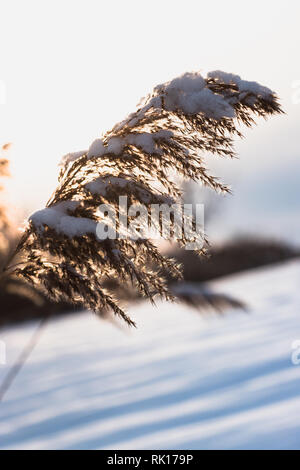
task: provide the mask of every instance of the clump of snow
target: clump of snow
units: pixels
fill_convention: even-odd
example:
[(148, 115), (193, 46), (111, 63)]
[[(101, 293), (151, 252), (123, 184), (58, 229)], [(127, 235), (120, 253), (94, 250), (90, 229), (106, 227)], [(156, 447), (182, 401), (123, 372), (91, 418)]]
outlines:
[(111, 137), (113, 138), (109, 139), (107, 147), (107, 152), (110, 153), (117, 155), (118, 155), (122, 152), (125, 145), (125, 142), (123, 138), (119, 137)]
[(47, 226), (55, 230), (59, 234), (63, 234), (71, 238), (89, 233), (95, 233), (96, 229), (96, 222), (87, 218), (76, 217), (68, 215), (68, 211), (74, 211), (79, 204), (79, 201), (65, 201), (52, 207), (48, 207), (38, 211), (31, 215), (29, 219), (40, 234), (44, 231), (44, 227)]
[(102, 140), (100, 139), (96, 139), (91, 145), (89, 149), (87, 154), (88, 158), (96, 157), (100, 157), (104, 155), (105, 154), (111, 153), (117, 155), (119, 155), (123, 150), (125, 144), (124, 140), (120, 137), (112, 137), (108, 142), (106, 146), (104, 144)]
[[(216, 119), (220, 119), (224, 117), (235, 118), (235, 113), (234, 108), (220, 95), (215, 93), (206, 87), (206, 82), (200, 73), (187, 73), (163, 85), (156, 86), (155, 91), (164, 96), (164, 109), (171, 111), (179, 110), (187, 114), (196, 114), (201, 113), (208, 117)], [(162, 102), (155, 97), (150, 101), (154, 107), (162, 107)]]
[(95, 157), (100, 157), (106, 154), (120, 155), (123, 151), (126, 145), (132, 145), (140, 148), (147, 153), (151, 154), (159, 151), (155, 141), (160, 138), (167, 139), (172, 137), (173, 133), (169, 131), (161, 131), (154, 133), (145, 132), (141, 133), (134, 133), (121, 137), (113, 137), (109, 139), (106, 145), (104, 143), (102, 139), (95, 139), (88, 150), (65, 155), (61, 162), (61, 166), (75, 160), (85, 154), (87, 154), (88, 159)]
[(159, 139), (160, 138), (166, 139), (167, 140), (172, 138), (174, 134), (173, 133), (172, 131), (163, 129), (154, 134), (155, 138)]
[(141, 133), (137, 134), (130, 134), (126, 139), (129, 144), (142, 148), (144, 151), (150, 154), (154, 152), (155, 148), (155, 142), (152, 135), (149, 133)]
[(242, 80), (240, 76), (234, 74), (228, 73), (218, 70), (207, 73), (208, 78), (212, 78), (223, 83), (228, 84), (235, 84), (238, 88), (240, 92), (249, 92), (262, 97), (266, 99), (272, 95), (273, 95), (273, 91), (266, 87), (261, 85), (254, 81), (250, 81)]
[[(107, 191), (112, 187), (115, 191), (117, 188), (128, 189), (133, 191), (138, 199), (142, 204), (146, 205), (153, 202), (153, 195), (150, 188), (145, 187), (142, 183), (138, 183), (130, 179), (112, 176), (106, 177), (99, 177), (85, 185), (86, 190), (88, 190), (91, 194), (106, 197), (107, 195)], [(169, 205), (176, 203), (175, 199), (168, 194), (162, 194), (157, 195), (161, 204), (165, 203)]]
[(104, 145), (102, 140), (98, 139), (95, 140), (90, 147), (87, 155), (89, 159), (90, 158), (95, 157), (100, 157), (106, 154), (111, 153), (116, 155), (120, 155), (123, 151), (126, 145), (132, 145), (137, 147), (141, 149), (145, 152), (151, 154), (161, 152), (156, 143), (158, 139), (162, 139), (166, 140), (170, 139), (173, 135), (172, 131), (162, 130), (154, 133), (145, 132), (137, 133), (132, 133), (125, 136), (113, 137), (109, 139), (106, 146)]
[(206, 87), (198, 93), (195, 93), (191, 96), (187, 98), (184, 104), (186, 111), (192, 114), (196, 114), (203, 111), (205, 115), (216, 119), (220, 119), (224, 117), (233, 118), (235, 117), (235, 111), (233, 107), (220, 95), (214, 93)]
[(56, 230), (57, 232), (68, 236), (69, 238), (80, 237), (88, 233), (96, 233), (97, 222), (88, 218), (75, 217), (71, 216), (62, 216), (60, 222), (59, 226)]
[(108, 184), (107, 180), (104, 180), (104, 179), (100, 177), (95, 180), (85, 185), (85, 188), (93, 194), (93, 195), (98, 194), (104, 196), (106, 195), (107, 186)]
[(153, 133), (144, 132), (142, 133), (133, 133), (126, 136), (125, 140), (127, 144), (130, 144), (140, 148), (147, 153), (151, 154), (155, 153), (160, 152), (160, 150), (157, 145), (157, 140), (159, 139), (170, 140), (173, 135), (172, 131), (163, 130)]
[(87, 150), (81, 150), (83, 151), (72, 152), (67, 154), (62, 157), (60, 162), (60, 166), (65, 166), (70, 163), (76, 160), (81, 157), (87, 153)]
[(102, 156), (105, 152), (106, 154), (107, 150), (103, 143), (102, 139), (95, 139), (89, 148), (87, 155), (88, 158), (91, 158), (97, 156)]
[(200, 91), (201, 89), (205, 88), (206, 84), (205, 80), (199, 72), (188, 72), (164, 84), (159, 85), (154, 88), (154, 90), (159, 92), (162, 90), (169, 92), (174, 89), (177, 92), (191, 93)]
[(123, 178), (111, 176), (111, 177), (104, 179), (100, 177), (93, 181), (85, 185), (86, 189), (87, 189), (93, 194), (97, 194), (105, 196), (107, 190), (110, 185), (117, 186), (124, 188), (129, 182), (129, 181)]

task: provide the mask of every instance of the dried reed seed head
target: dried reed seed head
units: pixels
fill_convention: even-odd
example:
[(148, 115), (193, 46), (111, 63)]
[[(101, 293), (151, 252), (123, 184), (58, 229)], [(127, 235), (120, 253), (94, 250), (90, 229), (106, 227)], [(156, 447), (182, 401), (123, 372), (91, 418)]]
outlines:
[[(107, 287), (112, 282), (131, 284), (144, 296), (152, 301), (156, 295), (169, 300), (175, 297), (168, 289), (161, 271), (165, 270), (178, 279), (181, 275), (180, 265), (161, 255), (157, 247), (148, 239), (130, 239), (98, 240), (94, 228), (99, 220), (97, 209), (100, 204), (110, 204), (118, 212), (119, 196), (127, 195), (129, 204), (140, 203), (148, 208), (153, 204), (181, 202), (181, 189), (175, 181), (170, 180), (170, 172), (174, 172), (184, 178), (200, 182), (216, 191), (229, 192), (229, 188), (208, 172), (204, 156), (208, 152), (224, 157), (235, 157), (233, 136), (243, 137), (236, 124), (242, 123), (249, 127), (253, 125), (255, 116), (265, 117), (282, 112), (275, 93), (253, 82), (244, 82), (237, 76), (217, 71), (212, 73), (205, 79), (198, 74), (187, 74), (166, 84), (158, 86), (144, 101), (137, 111), (93, 143), (88, 150), (66, 155), (62, 160), (58, 186), (44, 210), (33, 215), (17, 249), (23, 264), (16, 273), (44, 291), (54, 300), (63, 299), (97, 312), (103, 309), (112, 309), (116, 315), (124, 319), (129, 325), (133, 324)], [(182, 246), (188, 241), (183, 237), (181, 241)], [(204, 245), (199, 254), (206, 252)]]

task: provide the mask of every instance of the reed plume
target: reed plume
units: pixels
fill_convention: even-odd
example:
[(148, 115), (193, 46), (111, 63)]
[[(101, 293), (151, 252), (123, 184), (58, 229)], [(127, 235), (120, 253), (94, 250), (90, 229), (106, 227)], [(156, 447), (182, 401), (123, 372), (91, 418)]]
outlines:
[[(44, 292), (52, 299), (70, 302), (97, 312), (108, 308), (131, 325), (135, 325), (107, 287), (111, 281), (120, 285), (128, 283), (153, 302), (156, 295), (171, 301), (174, 297), (162, 274), (163, 269), (178, 279), (181, 275), (180, 266), (160, 253), (156, 245), (148, 238), (141, 236), (136, 239), (124, 237), (118, 224), (115, 237), (99, 239), (97, 228), (105, 223), (106, 228), (111, 228), (98, 209), (101, 204), (110, 205), (119, 217), (119, 196), (127, 196), (128, 205), (141, 204), (150, 210), (151, 204), (182, 204), (182, 195), (177, 176), (196, 181), (219, 192), (229, 192), (229, 188), (209, 173), (205, 158), (208, 153), (231, 158), (235, 156), (234, 137), (243, 137), (238, 126), (242, 123), (249, 127), (253, 126), (255, 117), (268, 117), (282, 112), (274, 92), (254, 82), (243, 81), (239, 76), (216, 71), (204, 78), (198, 73), (187, 73), (167, 83), (157, 86), (150, 95), (146, 97), (135, 112), (91, 144), (89, 149), (63, 156), (60, 167), (59, 184), (44, 209), (32, 215), (15, 252), (16, 263), (5, 268)], [(205, 251), (206, 239), (198, 251), (201, 256)], [(178, 242), (184, 247), (188, 241), (183, 236)]]

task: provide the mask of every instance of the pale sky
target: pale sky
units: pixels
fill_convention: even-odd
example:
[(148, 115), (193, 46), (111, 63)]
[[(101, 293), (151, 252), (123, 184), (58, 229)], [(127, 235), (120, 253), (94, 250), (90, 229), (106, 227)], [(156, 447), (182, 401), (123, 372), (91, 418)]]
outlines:
[(249, 202), (254, 182), (273, 173), (280, 184), (279, 174), (283, 174), (287, 184), (291, 174), (296, 189), (299, 172), (300, 60), (300, 35), (299, 31), (300, 5), (299, 0), (242, 2), (233, 0), (208, 2), (187, 0), (115, 1), (68, 0), (36, 1), (0, 0), (1, 27), (0, 32), (0, 143), (13, 142), (11, 152), (13, 180), (10, 184), (10, 196), (14, 205), (25, 209), (27, 213), (43, 206), (56, 185), (57, 165), (62, 155), (68, 152), (87, 148), (95, 138), (134, 109), (137, 101), (157, 84), (188, 71), (199, 70), (205, 72), (218, 69), (237, 74), (248, 80), (255, 80), (277, 91), (287, 115), (260, 122), (258, 127), (246, 132), (247, 139), (237, 144), (241, 161), (224, 162), (216, 166), (219, 175), (234, 185), (236, 211), (240, 200)]

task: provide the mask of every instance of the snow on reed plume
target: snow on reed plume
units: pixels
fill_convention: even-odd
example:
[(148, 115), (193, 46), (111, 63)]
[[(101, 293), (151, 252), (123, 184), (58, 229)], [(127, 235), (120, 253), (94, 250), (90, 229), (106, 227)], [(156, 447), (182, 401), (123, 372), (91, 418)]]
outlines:
[[(240, 122), (251, 128), (255, 116), (267, 117), (282, 112), (274, 92), (254, 82), (244, 81), (238, 76), (215, 70), (205, 78), (199, 73), (187, 73), (167, 83), (157, 86), (136, 111), (100, 138), (95, 140), (88, 149), (62, 157), (58, 186), (44, 209), (33, 214), (15, 252), (18, 262), (13, 272), (48, 294), (54, 300), (65, 300), (99, 313), (104, 308), (110, 308), (130, 325), (134, 324), (110, 292), (104, 287), (110, 279), (122, 285), (131, 284), (152, 301), (156, 295), (166, 299), (174, 298), (161, 272), (166, 270), (176, 278), (181, 276), (180, 268), (174, 261), (164, 257), (150, 240), (145, 238), (135, 240), (122, 238), (99, 240), (96, 235), (96, 226), (100, 221), (97, 209), (100, 204), (111, 204), (118, 212), (119, 196), (127, 195), (129, 204), (140, 203), (148, 207), (152, 204), (181, 202), (181, 192), (175, 178), (171, 179), (170, 174), (174, 173), (186, 179), (197, 181), (217, 191), (228, 192), (229, 188), (209, 173), (204, 157), (208, 153), (229, 157), (235, 156), (233, 137), (242, 135), (237, 127)], [(199, 250), (199, 255), (205, 251), (205, 247)], [(179, 242), (183, 245), (188, 241), (184, 239)]]

